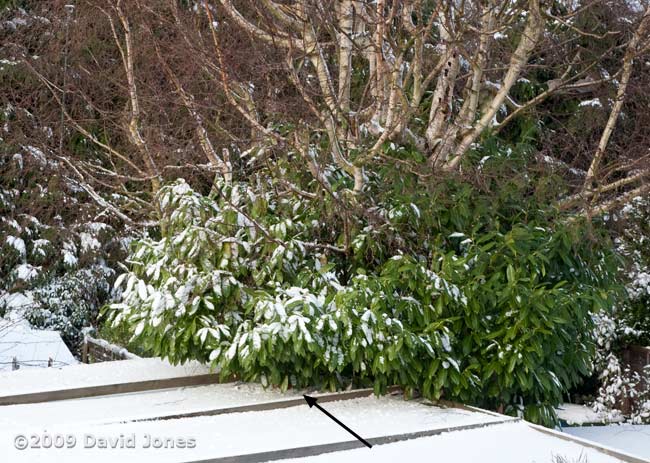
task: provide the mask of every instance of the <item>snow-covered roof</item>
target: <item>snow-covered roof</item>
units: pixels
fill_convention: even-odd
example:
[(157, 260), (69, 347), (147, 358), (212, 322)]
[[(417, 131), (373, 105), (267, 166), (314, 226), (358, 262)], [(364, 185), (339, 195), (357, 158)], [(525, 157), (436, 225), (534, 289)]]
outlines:
[(57, 331), (32, 329), (26, 322), (22, 321), (0, 319), (0, 371), (12, 371), (14, 367), (14, 359), (20, 370), (25, 369), (41, 368), (48, 367), (48, 363), (53, 367), (59, 367), (78, 363), (59, 335)]
[[(452, 463), (530, 463), (586, 462), (590, 463), (611, 462), (621, 462), (618, 458), (607, 455), (600, 451), (582, 446), (579, 441), (568, 441), (549, 434), (545, 434), (524, 422), (520, 421), (475, 429), (470, 429), (459, 432), (449, 432), (434, 436), (398, 442), (388, 445), (378, 446), (371, 449), (372, 455), (365, 449), (356, 449), (336, 453), (336, 458), (332, 458), (331, 454), (280, 461), (288, 463), (355, 463), (365, 461), (376, 463), (413, 462), (426, 461)], [(560, 456), (565, 460), (555, 460)]]
[[(19, 293), (5, 293), (7, 292), (0, 294), (0, 306), (5, 307), (9, 310), (9, 315), (20, 315), (24, 309), (29, 307), (35, 302), (29, 294), (17, 292)], [(10, 317), (13, 319), (17, 319), (19, 317)]]
[[(586, 461), (590, 463), (639, 462), (644, 460), (598, 447), (567, 435), (539, 428), (522, 420), (464, 406), (438, 406), (419, 400), (405, 400), (400, 393), (375, 398), (368, 389), (333, 394), (312, 392), (323, 408), (374, 445), (371, 449), (365, 448), (348, 433), (315, 407), (311, 408), (302, 400), (301, 391), (264, 390), (259, 384), (226, 383), (119, 394), (0, 407), (0, 443), (0, 454), (12, 462), (106, 462), (171, 463), (245, 461), (363, 462), (432, 461), (462, 463), (477, 462), (553, 462), (554, 455), (570, 461)], [(172, 366), (156, 359), (136, 359), (88, 365), (81, 365), (54, 370), (16, 372), (15, 376), (0, 373), (0, 396), (18, 393), (96, 387), (121, 381), (129, 382), (178, 377), (182, 375), (203, 375), (207, 369), (196, 365)], [(63, 436), (63, 448), (15, 448), (15, 435)], [(100, 448), (101, 438), (109, 448)]]
[(130, 360), (89, 364), (80, 364), (63, 368), (49, 370), (45, 373), (38, 371), (19, 371), (8, 373), (0, 373), (0, 398), (11, 395), (60, 390), (81, 387), (89, 387), (110, 384), (173, 378), (185, 376), (209, 373), (210, 369), (198, 363), (191, 362), (181, 366), (175, 366), (156, 358), (135, 360)]
[(629, 452), (642, 456), (650, 461), (650, 425), (611, 424), (604, 426), (586, 426), (566, 428), (565, 431), (575, 436), (586, 439), (598, 442), (611, 447), (623, 449)]

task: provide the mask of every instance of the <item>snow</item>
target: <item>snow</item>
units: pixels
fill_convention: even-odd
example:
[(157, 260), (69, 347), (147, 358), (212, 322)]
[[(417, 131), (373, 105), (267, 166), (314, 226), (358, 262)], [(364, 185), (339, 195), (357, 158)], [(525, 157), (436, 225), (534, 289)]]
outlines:
[(85, 224), (85, 226), (94, 233), (96, 234), (106, 230), (111, 230), (112, 228), (111, 226), (105, 223), (101, 222), (92, 222)]
[[(11, 438), (0, 441), (0, 448), (12, 463), (50, 461), (54, 451), (57, 461), (102, 463), (115, 461), (117, 455), (126, 461), (166, 463), (202, 460), (352, 440), (351, 436), (316, 409), (310, 409), (305, 405), (286, 409), (174, 420), (118, 424), (99, 426), (88, 425), (66, 426), (18, 427), (19, 433), (44, 432), (75, 436), (78, 443), (75, 448), (14, 450)], [(621, 461), (596, 450), (540, 432), (522, 421), (469, 430), (445, 432), (440, 435), (375, 446), (371, 449), (364, 448), (283, 461), (317, 463), (370, 461), (374, 463), (402, 461), (434, 461), (461, 463), (486, 462), (502, 463), (551, 462), (554, 456), (563, 456), (569, 461), (587, 461), (591, 463), (613, 463)], [(426, 429), (427, 421), (421, 413), (404, 413), (403, 406), (410, 404), (395, 400), (394, 406), (369, 407), (368, 400), (363, 399), (351, 405), (350, 401), (323, 404), (326, 408), (365, 438)], [(133, 436), (137, 445), (132, 449), (112, 449), (83, 448), (84, 435), (109, 437)], [(142, 448), (146, 433), (151, 436), (192, 439), (197, 443), (194, 449)], [(0, 427), (2, 434), (13, 437), (17, 430)], [(417, 408), (427, 408), (413, 404)]]
[[(482, 169), (487, 161), (493, 156), (484, 156), (484, 158), (483, 156), (479, 162), (479, 169)], [(461, 233), (460, 235), (461, 235), (465, 236)]]
[(635, 425), (623, 424), (620, 425), (573, 427), (563, 428), (563, 431), (574, 436), (589, 440), (636, 455), (650, 460), (650, 425)]
[(29, 294), (21, 293), (5, 293), (0, 296), (0, 307), (5, 307), (10, 310), (9, 315), (11, 316), (15, 311), (20, 312), (24, 309), (30, 307), (34, 302), (33, 298)]
[(15, 268), (13, 272), (15, 273), (17, 279), (25, 281), (29, 281), (34, 279), (38, 276), (40, 271), (40, 267), (35, 267), (29, 264), (24, 263), (19, 265)]
[(87, 336), (87, 339), (91, 339), (93, 343), (100, 345), (104, 349), (111, 352), (120, 358), (127, 359), (140, 359), (142, 358), (130, 352), (125, 348), (115, 344), (110, 343), (103, 339), (97, 339)]
[(596, 412), (589, 406), (566, 403), (556, 409), (559, 419), (565, 422), (569, 425), (581, 425), (589, 423), (603, 423), (607, 420), (608, 422), (610, 418)]
[(43, 257), (46, 256), (46, 248), (50, 245), (50, 241), (45, 239), (37, 239), (32, 242), (33, 246), (33, 254), (37, 254)]
[[(117, 460), (164, 463), (177, 463), (352, 441), (352, 436), (315, 408), (311, 409), (306, 404), (248, 412), (231, 412), (232, 407), (264, 403), (273, 407), (273, 402), (299, 398), (302, 391), (265, 390), (258, 384), (228, 383), (50, 402), (0, 407), (0, 437), (0, 454), (13, 463), (51, 461), (109, 463)], [(523, 421), (476, 409), (444, 408), (416, 400), (404, 401), (400, 395), (321, 402), (321, 406), (366, 439), (473, 425), (487, 426), (468, 430), (444, 431), (440, 435), (375, 446), (370, 450), (363, 448), (289, 461), (320, 462), (350, 462), (367, 461), (371, 456), (373, 462), (424, 461), (433, 458), (437, 461), (501, 463), (552, 462), (555, 455), (571, 461), (588, 461), (592, 463), (614, 463), (618, 460), (567, 436), (567, 440), (558, 437), (559, 433), (540, 429)], [(206, 372), (206, 368), (197, 364), (175, 367), (157, 359), (139, 359), (29, 371), (0, 373), (0, 392), (25, 393), (35, 389), (34, 384), (45, 384), (47, 389), (132, 381)], [(30, 448), (20, 451), (13, 446), (14, 436), (19, 435), (73, 436), (77, 443), (71, 448)], [(87, 437), (117, 439), (121, 436), (135, 440), (134, 448), (118, 449), (86, 447)], [(195, 448), (144, 448), (148, 436), (165, 439), (195, 441)], [(219, 409), (223, 414), (175, 419), (151, 420), (156, 417)]]
[[(128, 458), (144, 462), (183, 462), (347, 441), (352, 439), (348, 433), (315, 408), (311, 409), (306, 404), (289, 408), (170, 420), (93, 425), (87, 422), (68, 423), (59, 415), (62, 422), (42, 424), (39, 415), (32, 415), (32, 424), (0, 425), (0, 435), (12, 436), (18, 432), (26, 434), (47, 432), (76, 435), (79, 442), (85, 433), (100, 436), (135, 435), (140, 444), (128, 451)], [(415, 401), (406, 402), (394, 397), (368, 398), (323, 403), (324, 408), (366, 438), (414, 432), (460, 425), (500, 421), (500, 417), (458, 409), (449, 409), (427, 406)], [(2, 439), (0, 443), (0, 454), (4, 454), (13, 462), (43, 461), (55, 451), (57, 460), (74, 463), (91, 460), (95, 463), (115, 461), (116, 451), (78, 447), (70, 449), (32, 449), (20, 452), (13, 448), (12, 439)], [(195, 449), (145, 449), (140, 446), (145, 434), (176, 438), (194, 438), (197, 444)], [(79, 400), (70, 408), (83, 407), (83, 401)], [(137, 398), (132, 396), (132, 403), (137, 403)]]
[(78, 260), (76, 254), (76, 247), (74, 243), (69, 241), (64, 243), (62, 252), (65, 265), (72, 267), (76, 266)]
[(24, 239), (10, 235), (6, 237), (6, 242), (17, 251), (21, 258), (25, 259), (26, 253), (26, 249)]
[(86, 252), (95, 250), (100, 249), (101, 243), (92, 235), (88, 233), (82, 232), (80, 234), (81, 246), (82, 252)]
[(42, 150), (36, 147), (32, 146), (24, 146), (25, 149), (38, 161), (44, 166), (47, 162), (46, 157)]
[(189, 362), (183, 365), (174, 366), (165, 361), (155, 358), (139, 359), (68, 366), (60, 368), (50, 368), (45, 371), (24, 370), (0, 373), (0, 396), (5, 396), (80, 387), (95, 386), (124, 382), (149, 380), (180, 377), (184, 376), (206, 374), (210, 372), (209, 367), (202, 365), (197, 362)]
[[(12, 160), (15, 160), (22, 171), (23, 168), (23, 158), (21, 154), (19, 153), (17, 153), (12, 156)], [(4, 60), (0, 60), (0, 63), (5, 64), (1, 62)]]
[(580, 102), (579, 106), (582, 107), (590, 106), (593, 107), (602, 107), (602, 104), (598, 98), (593, 99)]
[[(26, 369), (42, 368), (48, 366), (48, 360), (52, 359), (54, 368), (64, 365), (72, 365), (78, 363), (62, 340), (57, 331), (31, 329), (26, 322), (4, 320), (0, 320), (0, 373), (2, 379), (7, 375), (15, 375)], [(18, 362), (20, 369), (12, 372), (14, 357)], [(0, 391), (4, 390), (4, 381), (0, 380)]]
[(563, 456), (570, 462), (588, 461), (590, 463), (611, 463), (621, 461), (595, 450), (586, 448), (576, 443), (564, 441), (542, 433), (522, 422), (517, 422), (458, 432), (450, 432), (435, 436), (376, 446), (371, 449), (363, 448), (305, 458), (286, 460), (279, 460), (294, 463), (326, 463), (333, 462), (340, 463), (368, 461), (379, 463), (434, 461), (460, 463), (474, 463), (478, 462), (489, 463), (553, 463), (553, 456)]
[(260, 384), (240, 383), (226, 383), (124, 394), (31, 404), (3, 406), (0, 416), (0, 428), (13, 424), (20, 425), (34, 424), (34, 417), (38, 415), (38, 422), (43, 425), (84, 423), (95, 424), (107, 424), (147, 419), (154, 417), (169, 416), (215, 409), (221, 409), (290, 399), (303, 398), (297, 391), (291, 391), (283, 393), (276, 389), (264, 389)]

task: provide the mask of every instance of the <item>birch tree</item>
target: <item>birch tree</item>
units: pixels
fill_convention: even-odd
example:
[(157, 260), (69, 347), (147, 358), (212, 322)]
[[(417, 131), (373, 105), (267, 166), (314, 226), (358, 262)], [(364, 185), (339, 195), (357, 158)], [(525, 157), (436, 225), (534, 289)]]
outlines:
[[(361, 170), (388, 140), (410, 141), (427, 153), (430, 167), (451, 170), (457, 167), (470, 146), (491, 122), (531, 56), (543, 27), (539, 2), (488, 2), (436, 3), (419, 1), (391, 2), (380, 1), (371, 3), (358, 1), (335, 2), (335, 8), (321, 2), (298, 1), (288, 6), (266, 1), (252, 7), (248, 18), (231, 1), (223, 0), (220, 5), (229, 17), (255, 38), (286, 52), (286, 68), (291, 80), (306, 100), (319, 123), (311, 130), (326, 132), (333, 161), (355, 177), (355, 191), (360, 191), (363, 185)], [(508, 66), (494, 95), (488, 95), (484, 86), (485, 67), (496, 64), (497, 60), (487, 63), (494, 36), (506, 30), (518, 35), (518, 45), (504, 61)], [(308, 82), (313, 74), (317, 82), (317, 96)], [(415, 122), (424, 116), (427, 120), (423, 130)], [(363, 154), (353, 158), (350, 152), (363, 147)], [(356, 76), (354, 89), (351, 74)]]
[[(630, 79), (638, 72), (639, 57), (647, 53), (647, 15), (620, 10), (629, 24), (625, 31), (611, 29), (599, 32), (581, 26), (579, 19), (594, 12), (602, 2), (511, 0), (431, 1), (296, 0), (290, 1), (213, 0), (187, 5), (170, 0), (81, 2), (67, 23), (70, 30), (65, 55), (71, 55), (63, 70), (52, 71), (23, 51), (24, 63), (37, 77), (61, 115), (60, 147), (64, 138), (78, 133), (102, 154), (99, 163), (52, 148), (98, 203), (106, 189), (128, 196), (134, 209), (151, 207), (146, 195), (157, 190), (161, 182), (180, 174), (232, 180), (241, 179), (262, 166), (273, 168), (281, 157), (300, 160), (321, 191), (308, 191), (277, 175), (278, 180), (295, 193), (311, 199), (324, 192), (339, 201), (361, 195), (377, 164), (401, 163), (430, 183), (471, 168), (468, 158), (487, 137), (496, 136), (556, 97), (587, 91), (597, 86), (616, 86), (616, 98), (598, 146), (583, 166), (586, 176), (561, 204), (566, 208), (586, 206), (599, 211), (605, 202), (613, 207), (629, 196), (643, 191), (647, 172), (636, 159), (619, 159), (607, 150), (624, 107)], [(349, 178), (349, 195), (335, 192), (327, 172), (332, 166)], [(91, 28), (107, 53), (101, 57), (92, 46), (84, 50), (85, 33)], [(419, 161), (401, 159), (395, 152), (394, 145), (419, 152)], [(533, 78), (536, 92), (522, 97), (519, 89)], [(599, 73), (607, 61), (619, 67), (608, 74)], [(128, 217), (114, 204), (111, 208), (124, 219)], [(613, 178), (607, 175), (618, 166), (623, 167)]]
[[(438, 175), (459, 169), (468, 152), (487, 130), (498, 130), (515, 116), (508, 116), (499, 121), (497, 116), (506, 106), (514, 108), (511, 115), (541, 101), (558, 89), (574, 86), (584, 74), (584, 67), (569, 64), (546, 94), (530, 102), (515, 102), (510, 91), (531, 64), (544, 31), (550, 33), (550, 20), (558, 24), (567, 23), (577, 11), (568, 4), (562, 9), (565, 19), (553, 14), (552, 9), (535, 1), (430, 2), (421, 0), (366, 2), (362, 1), (318, 2), (304, 0), (283, 4), (272, 1), (235, 3), (231, 0), (219, 0), (219, 7), (228, 20), (235, 23), (254, 40), (272, 48), (285, 57), (285, 72), (316, 119), (304, 129), (310, 134), (301, 141), (312, 144), (317, 137), (326, 137), (331, 160), (354, 178), (354, 192), (363, 190), (363, 170), (388, 142), (409, 143), (426, 154), (427, 162), (417, 168)], [(222, 69), (234, 98), (241, 98), (238, 89), (246, 84)], [(237, 106), (246, 120), (257, 120), (259, 114), (253, 100), (247, 105)], [(505, 37), (512, 46), (502, 46)], [(308, 151), (307, 147), (294, 147), (299, 151)], [(206, 5), (206, 14), (213, 16)]]

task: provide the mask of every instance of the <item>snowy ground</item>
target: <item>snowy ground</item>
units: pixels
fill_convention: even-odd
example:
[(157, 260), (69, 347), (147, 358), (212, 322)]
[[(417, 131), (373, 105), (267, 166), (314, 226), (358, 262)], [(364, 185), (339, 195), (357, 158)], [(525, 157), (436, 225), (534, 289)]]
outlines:
[(650, 460), (650, 425), (622, 425), (595, 426), (573, 427), (563, 428), (563, 431), (575, 436), (597, 442), (610, 447), (619, 449), (639, 456)]
[(621, 416), (616, 419), (612, 419), (612, 416), (604, 416), (595, 412), (592, 408), (587, 406), (567, 403), (564, 403), (556, 409), (558, 417), (569, 425), (575, 425), (594, 424), (598, 423), (603, 424), (606, 422), (617, 421), (623, 421), (623, 417)]

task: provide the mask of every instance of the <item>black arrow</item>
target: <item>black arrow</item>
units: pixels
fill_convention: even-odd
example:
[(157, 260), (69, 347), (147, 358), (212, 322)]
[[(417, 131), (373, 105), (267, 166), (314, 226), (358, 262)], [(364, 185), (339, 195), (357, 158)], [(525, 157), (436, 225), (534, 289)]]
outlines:
[(347, 426), (319, 405), (317, 402), (318, 399), (307, 395), (302, 395), (311, 409), (314, 406), (338, 424), (369, 448), (373, 446), (357, 434)]

